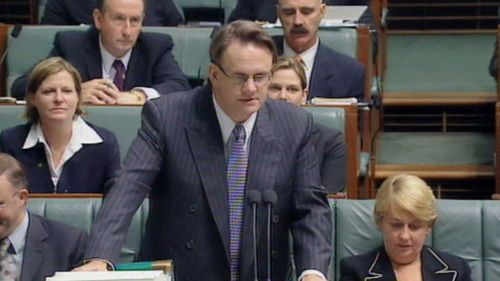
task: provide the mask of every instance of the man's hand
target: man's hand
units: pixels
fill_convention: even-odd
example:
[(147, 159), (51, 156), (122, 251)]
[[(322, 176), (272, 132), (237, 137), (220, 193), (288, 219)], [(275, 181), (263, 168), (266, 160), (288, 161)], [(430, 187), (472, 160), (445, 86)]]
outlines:
[(312, 274), (308, 274), (307, 276), (306, 274), (302, 280), (303, 281), (328, 281), (326, 280), (321, 277), (317, 275)]
[(146, 96), (143, 91), (137, 90), (132, 90), (134, 91), (125, 92), (121, 92), (119, 97), (115, 100), (117, 104), (126, 105), (143, 105), (147, 100)]
[(117, 88), (111, 80), (107, 79), (95, 79), (82, 83), (82, 103), (97, 104), (115, 104), (120, 94), (119, 90)]
[(73, 269), (72, 271), (108, 271), (108, 263), (107, 263), (103, 260), (93, 260), (79, 267)]

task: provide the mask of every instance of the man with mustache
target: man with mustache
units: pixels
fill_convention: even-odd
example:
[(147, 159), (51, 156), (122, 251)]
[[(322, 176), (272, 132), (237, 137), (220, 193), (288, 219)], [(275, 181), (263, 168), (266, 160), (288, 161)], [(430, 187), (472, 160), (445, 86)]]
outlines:
[(284, 29), (284, 36), (277, 36), (273, 38), (277, 46), (279, 54), (284, 56), (300, 58), (305, 68), (309, 87), (309, 99), (314, 97), (341, 98), (355, 97), (359, 100), (363, 99), (365, 82), (365, 75), (364, 66), (356, 60), (333, 50), (322, 44), (319, 38), (318, 33), (320, 23), (326, 11), (326, 4), (321, 0), (279, 0), (277, 8), (277, 12)]
[[(145, 0), (96, 0), (97, 7), (93, 13), (95, 27), (91, 27), (86, 31), (63, 31), (56, 34), (54, 41), (54, 47), (48, 57), (61, 56), (72, 64), (80, 73), (82, 77), (82, 102), (94, 104), (142, 104), (148, 99), (154, 98), (162, 94), (190, 89), (188, 81), (172, 55), (173, 43), (171, 36), (161, 34), (141, 32), (145, 11)], [(28, 73), (16, 79), (12, 87), (12, 95), (18, 99), (25, 99)]]

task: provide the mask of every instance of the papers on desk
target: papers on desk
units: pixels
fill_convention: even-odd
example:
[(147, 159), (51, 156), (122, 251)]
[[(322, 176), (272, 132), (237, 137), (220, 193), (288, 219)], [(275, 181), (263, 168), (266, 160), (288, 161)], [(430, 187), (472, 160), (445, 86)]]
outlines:
[(357, 99), (355, 98), (328, 98), (318, 97), (314, 97), (308, 102), (313, 105), (346, 105), (350, 104), (357, 103)]
[[(367, 8), (367, 6), (363, 5), (346, 6), (340, 5), (336, 5), (334, 6), (327, 6), (325, 15), (320, 24), (320, 28), (337, 27), (356, 27), (360, 18)], [(274, 28), (281, 27), (282, 25), (278, 17), (276, 23), (266, 23), (262, 24), (262, 28)]]
[(83, 272), (56, 272), (53, 277), (47, 277), (45, 281), (172, 281), (172, 278), (169, 276), (164, 274), (163, 271), (157, 270), (153, 271), (125, 271)]

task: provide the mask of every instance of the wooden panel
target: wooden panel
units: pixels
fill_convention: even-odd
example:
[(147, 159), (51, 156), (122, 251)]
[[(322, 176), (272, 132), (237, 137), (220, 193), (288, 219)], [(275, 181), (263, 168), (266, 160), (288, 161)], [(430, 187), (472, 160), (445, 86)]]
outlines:
[(5, 96), (6, 94), (6, 70), (5, 66), (6, 48), (7, 41), (8, 35), (8, 29), (10, 25), (8, 25), (0, 24), (0, 96)]
[(383, 98), (383, 106), (400, 106), (435, 105), (473, 105), (490, 104), (496, 102), (497, 98), (496, 93), (491, 92), (462, 93), (427, 92), (418, 93), (418, 92), (407, 93), (403, 92), (391, 92), (389, 93), (385, 92)]
[(427, 179), (452, 179), (457, 180), (464, 179), (487, 178), (493, 178), (495, 175), (495, 169), (493, 166), (479, 165), (405, 165), (376, 165), (375, 170), (373, 175), (376, 180), (384, 179), (395, 173), (409, 173)]

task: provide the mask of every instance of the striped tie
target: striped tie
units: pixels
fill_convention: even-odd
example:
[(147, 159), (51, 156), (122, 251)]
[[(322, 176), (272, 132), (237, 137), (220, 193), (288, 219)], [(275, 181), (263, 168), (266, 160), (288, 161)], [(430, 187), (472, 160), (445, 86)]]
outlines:
[(9, 238), (5, 238), (0, 241), (0, 280), (5, 281), (17, 281), (19, 275), (14, 260), (13, 255), (8, 254), (8, 250), (11, 245)]
[(227, 171), (228, 197), (229, 208), (230, 254), (230, 265), (231, 281), (235, 281), (239, 280), (239, 273), (241, 232), (243, 219), (243, 211), (247, 169), (248, 163), (248, 158), (244, 147), (245, 141), (245, 129), (241, 124), (237, 124), (232, 132), (231, 141), (231, 150), (228, 162)]

